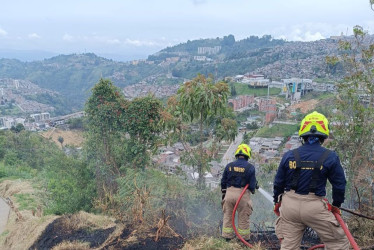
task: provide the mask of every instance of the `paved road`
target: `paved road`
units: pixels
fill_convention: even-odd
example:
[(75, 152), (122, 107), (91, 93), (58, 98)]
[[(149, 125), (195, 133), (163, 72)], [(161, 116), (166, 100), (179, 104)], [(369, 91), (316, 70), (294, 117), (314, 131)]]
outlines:
[(221, 165), (224, 167), (230, 162), (234, 160), (235, 159), (234, 154), (238, 146), (239, 145), (240, 145), (243, 139), (243, 133), (238, 133), (238, 134), (234, 142), (232, 142), (226, 152), (223, 156), (221, 161)]
[(2, 197), (0, 197), (0, 235), (5, 229), (5, 227), (8, 221), (9, 211), (10, 213), (10, 208), (7, 203), (6, 203)]

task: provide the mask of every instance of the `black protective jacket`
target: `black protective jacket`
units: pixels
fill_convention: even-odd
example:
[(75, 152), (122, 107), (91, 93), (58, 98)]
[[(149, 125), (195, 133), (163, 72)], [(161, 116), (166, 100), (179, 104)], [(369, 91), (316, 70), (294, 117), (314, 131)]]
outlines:
[[(345, 190), (346, 182), (345, 175), (338, 156), (335, 152), (331, 151), (322, 165), (322, 169), (320, 170), (318, 180), (315, 187), (315, 195), (322, 197), (326, 195), (326, 184), (327, 178), (332, 185), (332, 191), (333, 205), (339, 207), (344, 201)], [(274, 202), (277, 202), (278, 196), (284, 192), (291, 190), (292, 179), (295, 171), (295, 157), (293, 151), (288, 151), (283, 157), (280, 163), (274, 182)], [(300, 157), (303, 162), (317, 162), (326, 149), (316, 142), (315, 144), (305, 144), (297, 149), (299, 153)], [(313, 171), (309, 168), (301, 169), (297, 184), (296, 193), (304, 195), (310, 193), (310, 184)]]
[(235, 161), (230, 163), (226, 166), (222, 177), (221, 184), (221, 189), (226, 189), (231, 186), (239, 188), (243, 187), (249, 183), (248, 189), (253, 193), (255, 192), (256, 183), (255, 170), (254, 166), (247, 161), (247, 160), (243, 158), (239, 158)]

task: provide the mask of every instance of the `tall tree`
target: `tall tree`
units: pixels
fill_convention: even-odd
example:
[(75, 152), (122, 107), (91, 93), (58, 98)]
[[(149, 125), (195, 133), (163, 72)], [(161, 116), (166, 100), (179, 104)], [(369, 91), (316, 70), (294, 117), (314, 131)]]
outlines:
[(106, 198), (110, 194), (114, 194), (117, 189), (117, 184), (116, 179), (124, 173), (120, 171), (121, 165), (126, 161), (123, 152), (123, 147), (125, 140), (123, 133), (124, 129), (122, 125), (125, 119), (128, 102), (124, 98), (118, 88), (114, 86), (110, 80), (101, 79), (92, 89), (92, 94), (88, 99), (85, 106), (86, 118), (87, 119), (86, 146), (87, 159), (89, 159), (91, 167), (94, 169), (96, 181), (96, 187), (98, 195), (98, 202), (105, 202)]
[(86, 148), (87, 156), (95, 170), (98, 194), (100, 198), (105, 198), (107, 192), (114, 193), (117, 189), (117, 179), (125, 175), (127, 168), (144, 169), (150, 161), (150, 154), (157, 148), (159, 139), (164, 127), (162, 120), (161, 112), (163, 108), (160, 101), (150, 96), (127, 101), (116, 86), (109, 80), (101, 79), (92, 90), (92, 94), (86, 103), (86, 115), (88, 132), (86, 134), (87, 139)]
[(130, 137), (130, 147), (128, 147), (127, 156), (128, 161), (137, 166), (137, 168), (144, 168), (149, 163), (150, 157), (150, 152), (155, 152), (160, 141), (160, 134), (164, 131), (163, 120), (161, 114), (164, 108), (163, 107), (161, 101), (151, 96), (137, 98), (130, 102), (128, 106), (124, 126), (126, 131)]
[[(227, 114), (227, 99), (229, 92), (228, 86), (225, 82), (214, 83), (212, 78), (207, 78), (202, 75), (198, 75), (197, 77), (182, 85), (178, 92), (176, 97), (170, 98), (168, 104), (170, 112), (179, 119), (179, 123), (178, 128), (182, 138), (186, 127), (180, 123), (196, 124), (200, 135), (198, 146), (195, 148), (186, 147), (188, 154), (182, 159), (188, 164), (196, 168), (199, 175), (198, 184), (200, 187), (204, 187), (204, 172), (210, 168), (208, 164), (211, 158), (212, 149), (209, 150), (204, 144), (205, 138), (205, 134), (215, 134), (211, 133), (216, 129), (216, 125), (222, 125), (221, 121)], [(230, 139), (234, 138), (236, 134), (236, 126), (234, 130), (228, 137)], [(226, 120), (224, 122), (224, 126), (229, 126), (230, 122)], [(219, 139), (227, 138), (223, 134)], [(218, 120), (220, 122), (214, 122)]]
[(126, 101), (118, 88), (114, 86), (110, 80), (100, 79), (99, 83), (96, 84), (92, 90), (92, 94), (86, 103), (85, 111), (87, 115), (89, 133), (87, 134), (92, 142), (91, 146), (95, 147), (95, 153), (97, 157), (101, 158), (101, 162), (106, 163), (112, 173), (116, 174), (120, 174), (119, 167), (119, 163), (115, 157), (113, 147), (114, 143), (117, 139), (122, 137), (121, 132), (123, 129), (122, 123), (123, 125), (126, 115), (126, 110), (128, 106), (128, 101)]

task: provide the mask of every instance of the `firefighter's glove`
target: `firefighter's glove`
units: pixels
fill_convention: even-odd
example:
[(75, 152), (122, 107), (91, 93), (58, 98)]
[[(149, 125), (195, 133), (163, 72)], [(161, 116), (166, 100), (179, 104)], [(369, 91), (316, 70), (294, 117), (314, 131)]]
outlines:
[(226, 189), (221, 189), (222, 195), (222, 202), (224, 200), (226, 193)]
[(281, 204), (281, 202), (277, 202), (279, 203), (275, 203), (274, 208), (274, 210), (273, 210), (275, 214), (279, 217), (280, 215), (280, 211), (279, 211)]
[(342, 214), (340, 208), (339, 208), (335, 206), (331, 206), (331, 212), (335, 214), (336, 213), (340, 215)]
[(255, 188), (258, 189), (259, 189), (259, 185), (257, 180), (256, 183), (256, 184)]
[(341, 215), (340, 205), (341, 204), (337, 205), (339, 203), (334, 202), (332, 203), (333, 205), (330, 204), (326, 198), (323, 200), (325, 200), (327, 204), (328, 210), (335, 214), (336, 213), (340, 215)]

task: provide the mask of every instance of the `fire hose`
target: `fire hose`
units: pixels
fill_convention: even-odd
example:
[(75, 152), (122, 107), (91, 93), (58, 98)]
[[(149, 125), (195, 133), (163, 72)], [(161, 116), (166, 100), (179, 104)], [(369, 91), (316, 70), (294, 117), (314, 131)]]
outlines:
[(248, 183), (243, 189), (243, 190), (240, 195), (234, 207), (232, 215), (232, 225), (235, 232), (235, 233), (240, 240), (247, 246), (251, 248), (253, 247), (253, 246), (243, 239), (243, 238), (239, 233), (236, 228), (235, 223), (235, 217), (236, 211), (242, 197), (247, 189), (249, 185)]
[[(335, 217), (339, 223), (347, 237), (350, 243), (354, 250), (358, 250), (360, 249), (356, 242), (355, 242), (354, 238), (347, 227), (340, 215), (340, 214), (336, 212), (337, 213), (333, 213)], [(308, 249), (309, 250), (311, 250), (319, 248), (324, 248), (325, 246), (324, 244), (320, 244), (315, 246), (314, 246)]]
[[(247, 189), (249, 185), (248, 183), (243, 189), (234, 207), (232, 215), (232, 225), (236, 235), (245, 245), (251, 248), (254, 246), (244, 240), (237, 230), (235, 224), (235, 216), (237, 208), (240, 202), (242, 197)], [(339, 213), (333, 213), (346, 235), (350, 243), (354, 250), (358, 250), (360, 249), (354, 239), (340, 215)], [(324, 244), (320, 244), (311, 247), (307, 250), (311, 250), (319, 248), (324, 248), (325, 246)]]

